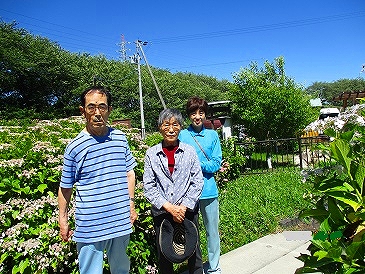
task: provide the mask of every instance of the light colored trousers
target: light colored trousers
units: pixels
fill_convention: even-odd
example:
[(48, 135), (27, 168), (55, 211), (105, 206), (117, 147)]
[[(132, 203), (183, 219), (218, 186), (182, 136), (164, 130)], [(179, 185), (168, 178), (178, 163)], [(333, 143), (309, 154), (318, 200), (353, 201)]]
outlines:
[(127, 257), (126, 251), (130, 238), (130, 234), (123, 236), (103, 241), (92, 243), (77, 243), (77, 249), (78, 253), (79, 265), (80, 274), (103, 274), (103, 266), (104, 252), (105, 250), (108, 260), (111, 274), (129, 274), (130, 262), (128, 255)]
[(216, 273), (220, 274), (221, 272), (219, 261), (220, 259), (220, 246), (219, 223), (219, 207), (218, 198), (213, 198), (209, 199), (200, 199), (200, 208), (207, 237), (207, 245), (209, 265), (208, 273)]

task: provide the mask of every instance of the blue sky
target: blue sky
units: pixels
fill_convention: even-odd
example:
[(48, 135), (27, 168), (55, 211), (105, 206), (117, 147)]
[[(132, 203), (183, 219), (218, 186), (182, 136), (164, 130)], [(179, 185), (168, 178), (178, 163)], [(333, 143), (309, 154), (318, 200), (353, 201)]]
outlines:
[(338, 0), (254, 1), (232, 0), (218, 1), (214, 0), (154, 1), (139, 0), (88, 1), (8, 0), (2, 0), (0, 4), (0, 18), (6, 22), (15, 21), (33, 34), (44, 36), (57, 43), (63, 48), (72, 52), (87, 52), (93, 54), (104, 54), (107, 58), (119, 59), (121, 55), (119, 51), (123, 33), (128, 56), (135, 54), (135, 43), (137, 39), (149, 42), (143, 47), (149, 65), (175, 72), (192, 72), (232, 81), (232, 74), (247, 66), (253, 61), (261, 66), (266, 59), (272, 63), (277, 56), (284, 56), (286, 74), (302, 85), (309, 86), (315, 81), (330, 82), (345, 78), (352, 79), (365, 76), (365, 72), (361, 73), (362, 66), (365, 62), (365, 0)]

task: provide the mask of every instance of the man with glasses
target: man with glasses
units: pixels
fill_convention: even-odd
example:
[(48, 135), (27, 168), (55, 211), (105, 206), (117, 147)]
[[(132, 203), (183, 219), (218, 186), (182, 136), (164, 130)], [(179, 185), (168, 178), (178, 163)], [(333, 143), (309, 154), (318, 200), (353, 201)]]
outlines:
[[(137, 217), (134, 205), (135, 174), (133, 168), (137, 165), (130, 151), (125, 134), (121, 131), (108, 127), (107, 123), (111, 110), (111, 96), (108, 90), (103, 87), (92, 87), (82, 92), (80, 111), (86, 120), (86, 126), (67, 146), (64, 155), (64, 161), (62, 175), (58, 194), (60, 235), (63, 241), (68, 241), (72, 238), (77, 244), (80, 274), (102, 274), (104, 251), (106, 253), (112, 274), (129, 274), (130, 262), (126, 252), (133, 223)], [(70, 229), (68, 221), (68, 208), (74, 186), (76, 190), (75, 232)]]

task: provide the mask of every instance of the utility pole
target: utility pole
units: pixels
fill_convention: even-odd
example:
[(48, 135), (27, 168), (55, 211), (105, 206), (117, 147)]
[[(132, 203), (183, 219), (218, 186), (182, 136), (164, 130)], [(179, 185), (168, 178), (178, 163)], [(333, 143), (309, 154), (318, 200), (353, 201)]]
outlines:
[(142, 47), (143, 45), (147, 45), (147, 42), (142, 42), (141, 40), (137, 40), (136, 42), (135, 40), (136, 48), (136, 52), (133, 56), (129, 57), (131, 58), (131, 63), (137, 64), (138, 75), (139, 91), (140, 108), (141, 124), (141, 137), (143, 141), (145, 138), (145, 127), (144, 120), (143, 99), (142, 88), (141, 75), (140, 62), (141, 58), (139, 54), (139, 50), (142, 53), (143, 57), (148, 69), (156, 89), (159, 97), (164, 109), (166, 109), (166, 105), (158, 87), (157, 83), (153, 75), (151, 68), (150, 68)]
[(137, 46), (137, 51), (139, 47), (139, 49), (141, 52), (143, 56), (145, 62), (149, 71), (150, 75), (152, 79), (156, 89), (159, 97), (164, 109), (166, 109), (166, 105), (158, 87), (157, 83), (154, 77), (151, 69), (149, 65), (143, 50), (142, 47), (142, 45), (147, 45), (148, 42), (144, 42), (140, 40), (138, 40), (135, 42)]
[(144, 113), (143, 104), (142, 86), (141, 77), (140, 62), (141, 58), (137, 52), (132, 56), (131, 57), (131, 62), (137, 64), (138, 77), (139, 89), (140, 110), (141, 124), (141, 137), (144, 141), (146, 133), (145, 135)]

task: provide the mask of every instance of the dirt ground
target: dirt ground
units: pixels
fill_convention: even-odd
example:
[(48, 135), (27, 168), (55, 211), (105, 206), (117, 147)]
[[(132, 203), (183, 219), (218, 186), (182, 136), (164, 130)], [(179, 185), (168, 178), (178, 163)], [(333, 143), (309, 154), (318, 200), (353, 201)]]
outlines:
[(313, 219), (309, 221), (303, 221), (298, 218), (294, 218), (292, 219), (284, 219), (279, 222), (280, 223), (279, 232), (287, 230), (296, 231), (310, 231), (315, 232), (317, 231), (319, 227), (319, 223), (315, 220)]

